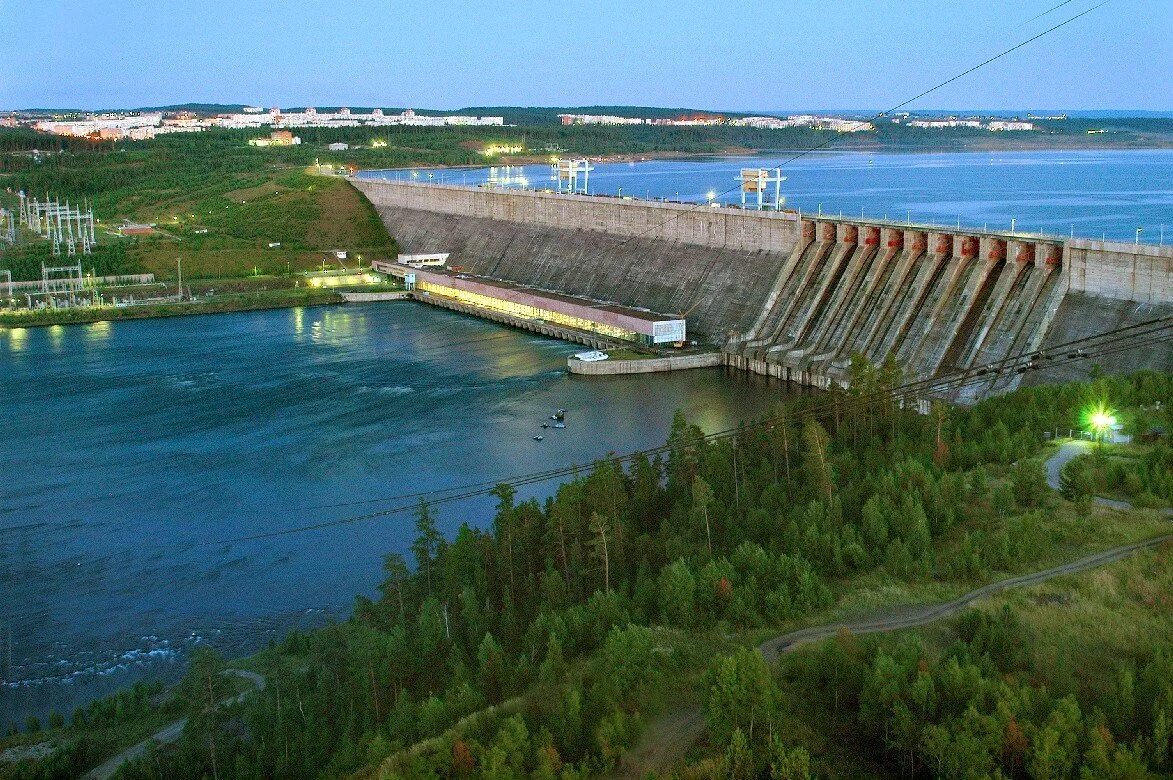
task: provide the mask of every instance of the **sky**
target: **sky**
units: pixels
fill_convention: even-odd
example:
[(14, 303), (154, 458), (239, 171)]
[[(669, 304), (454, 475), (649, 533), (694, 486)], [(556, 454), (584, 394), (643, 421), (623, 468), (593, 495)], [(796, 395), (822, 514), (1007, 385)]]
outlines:
[[(416, 107), (630, 105), (703, 108), (717, 110), (886, 109), (1101, 1), (1073, 0), (1033, 21), (1062, 0), (635, 0), (467, 2), (460, 0), (0, 0), (0, 108), (117, 108), (197, 102), (292, 106)], [(1102, 109), (1173, 110), (1173, 6), (1170, 0), (1110, 0), (1107, 5), (910, 106), (923, 109)]]

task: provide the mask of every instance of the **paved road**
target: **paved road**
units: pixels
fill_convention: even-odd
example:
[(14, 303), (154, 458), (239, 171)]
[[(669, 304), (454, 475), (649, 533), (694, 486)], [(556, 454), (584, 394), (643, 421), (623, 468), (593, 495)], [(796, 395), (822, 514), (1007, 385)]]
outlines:
[[(170, 744), (178, 740), (187, 724), (187, 718), (182, 718), (168, 725), (156, 732), (150, 737), (128, 748), (109, 759), (83, 776), (83, 780), (108, 780), (126, 763), (143, 755), (152, 743), (161, 745)], [(251, 682), (254, 687), (220, 703), (222, 706), (237, 703), (252, 693), (265, 687), (265, 678), (254, 672), (237, 669), (230, 669), (225, 672), (245, 679)]]
[[(1047, 481), (1050, 487), (1056, 490), (1060, 490), (1062, 469), (1070, 461), (1076, 457), (1090, 452), (1095, 445), (1091, 441), (1075, 439), (1062, 442), (1057, 452), (1048, 459), (1046, 463)], [(1119, 510), (1127, 510), (1132, 508), (1130, 503), (1125, 501), (1096, 496), (1092, 500), (1097, 505)], [(1165, 508), (1160, 511), (1166, 516), (1173, 517), (1173, 508)]]
[[(1009, 589), (1034, 585), (1056, 577), (1080, 572), (1125, 558), (1140, 550), (1173, 542), (1173, 533), (1160, 537), (1111, 549), (1055, 568), (998, 581), (972, 591), (951, 601), (925, 606), (911, 607), (894, 614), (812, 627), (788, 633), (766, 641), (757, 648), (769, 662), (801, 646), (831, 637), (843, 630), (856, 634), (887, 632), (923, 626), (958, 613), (976, 601)], [(638, 745), (625, 755), (620, 766), (611, 776), (617, 778), (644, 778), (650, 773), (663, 773), (680, 762), (689, 748), (703, 735), (705, 726), (701, 708), (683, 708), (666, 714), (651, 725)]]

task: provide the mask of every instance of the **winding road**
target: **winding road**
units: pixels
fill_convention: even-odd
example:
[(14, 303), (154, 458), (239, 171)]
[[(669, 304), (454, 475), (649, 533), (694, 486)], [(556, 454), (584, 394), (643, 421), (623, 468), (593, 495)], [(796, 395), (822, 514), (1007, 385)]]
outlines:
[[(1049, 486), (1057, 491), (1061, 489), (1061, 476), (1063, 468), (1068, 462), (1081, 455), (1089, 453), (1095, 445), (1091, 441), (1074, 439), (1062, 442), (1058, 451), (1047, 460), (1046, 465), (1047, 481)], [(1127, 510), (1132, 508), (1129, 502), (1096, 496), (1091, 500), (1097, 505), (1119, 510)], [(1173, 508), (1166, 508), (1159, 510), (1166, 516), (1173, 517)]]
[[(979, 600), (1010, 589), (1035, 585), (1053, 578), (1089, 570), (1127, 557), (1139, 551), (1173, 542), (1173, 533), (1151, 539), (1110, 549), (1054, 568), (998, 581), (974, 590), (950, 601), (929, 605), (911, 606), (880, 616), (862, 617), (854, 620), (810, 627), (778, 636), (764, 642), (758, 648), (768, 662), (805, 645), (829, 638), (844, 630), (858, 635), (894, 631), (923, 626), (954, 615)], [(697, 706), (669, 712), (651, 724), (637, 745), (624, 756), (620, 764), (610, 777), (640, 779), (665, 772), (682, 761), (688, 749), (705, 733), (704, 712)], [(1046, 462), (1048, 485), (1057, 490), (1062, 469), (1068, 461), (1090, 449), (1090, 442), (1068, 441)], [(1095, 503), (1116, 509), (1131, 509), (1127, 502), (1097, 497)], [(1165, 509), (1165, 515), (1173, 514), (1173, 510)]]
[[(187, 717), (173, 722), (156, 732), (150, 737), (118, 753), (84, 775), (82, 780), (109, 780), (126, 763), (142, 756), (152, 743), (161, 745), (170, 744), (178, 740), (187, 724)], [(264, 690), (265, 680), (263, 676), (255, 672), (238, 669), (229, 669), (224, 672), (247, 680), (253, 684), (252, 688), (221, 702), (219, 706), (225, 706), (237, 703), (255, 691)]]

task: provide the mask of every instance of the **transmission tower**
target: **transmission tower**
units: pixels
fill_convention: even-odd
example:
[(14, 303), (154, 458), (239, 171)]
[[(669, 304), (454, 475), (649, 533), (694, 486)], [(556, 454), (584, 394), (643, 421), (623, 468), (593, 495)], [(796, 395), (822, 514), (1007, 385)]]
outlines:
[(9, 244), (15, 244), (17, 235), (16, 226), (17, 215), (7, 209), (0, 207), (0, 240)]
[(96, 242), (96, 230), (92, 208), (87, 205), (85, 211), (73, 208), (68, 201), (64, 204), (46, 194), (46, 200), (42, 202), (34, 198), (30, 200), (22, 196), (22, 223), (51, 243), (53, 256), (65, 255), (71, 257), (78, 254), (79, 245), (81, 254), (90, 255)]

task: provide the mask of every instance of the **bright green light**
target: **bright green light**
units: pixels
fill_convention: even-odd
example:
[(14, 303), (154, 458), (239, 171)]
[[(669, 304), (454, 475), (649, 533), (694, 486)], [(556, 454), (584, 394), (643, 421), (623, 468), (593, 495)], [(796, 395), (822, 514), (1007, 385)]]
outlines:
[(1085, 411), (1085, 419), (1088, 427), (1097, 432), (1101, 433), (1114, 427), (1117, 422), (1115, 414), (1109, 409), (1103, 406), (1099, 406)]
[(1101, 412), (1097, 412), (1092, 415), (1091, 421), (1093, 427), (1099, 430), (1103, 430), (1112, 427), (1116, 421), (1114, 416)]

